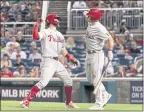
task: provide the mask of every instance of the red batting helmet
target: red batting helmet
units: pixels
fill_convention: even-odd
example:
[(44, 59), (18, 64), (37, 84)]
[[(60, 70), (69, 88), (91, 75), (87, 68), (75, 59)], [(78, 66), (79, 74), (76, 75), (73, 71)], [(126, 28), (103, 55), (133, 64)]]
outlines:
[(93, 8), (92, 9), (91, 8), (87, 14), (86, 13), (87, 16), (92, 18), (94, 20), (100, 20), (102, 15), (101, 11), (99, 9)]
[[(46, 18), (46, 22), (49, 23), (56, 25), (60, 23), (59, 19), (61, 19), (55, 14), (49, 14)], [(59, 20), (56, 20), (57, 19)]]

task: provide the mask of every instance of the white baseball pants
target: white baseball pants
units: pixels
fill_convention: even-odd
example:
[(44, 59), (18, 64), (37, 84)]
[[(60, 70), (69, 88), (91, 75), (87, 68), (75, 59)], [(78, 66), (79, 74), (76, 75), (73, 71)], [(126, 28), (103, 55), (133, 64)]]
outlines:
[[(92, 85), (93, 83), (94, 89), (97, 85), (97, 81), (98, 82), (102, 74), (102, 70), (104, 65), (104, 53), (105, 52), (101, 51), (96, 52), (98, 53), (88, 54), (86, 60), (86, 65), (85, 63), (86, 67), (86, 75), (88, 80)], [(105, 89), (104, 85), (101, 83), (96, 95), (95, 96), (96, 103), (101, 104), (103, 101), (103, 96), (104, 94), (108, 94)]]
[(72, 86), (72, 80), (69, 74), (63, 65), (57, 60), (50, 58), (42, 58), (41, 67), (41, 74), (40, 81), (35, 85), (40, 89), (41, 89), (45, 87), (49, 82), (53, 75), (55, 74), (55, 76), (59, 77), (64, 83), (65, 86)]

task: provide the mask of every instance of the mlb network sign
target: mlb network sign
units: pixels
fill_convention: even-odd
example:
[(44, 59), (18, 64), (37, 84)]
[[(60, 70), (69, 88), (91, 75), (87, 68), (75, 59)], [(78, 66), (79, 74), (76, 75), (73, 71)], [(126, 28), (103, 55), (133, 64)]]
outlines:
[[(21, 100), (26, 97), (29, 93), (31, 88), (25, 87), (2, 87), (1, 90), (1, 100)], [(62, 101), (62, 88), (60, 87), (47, 87), (37, 93), (37, 94), (36, 98), (33, 99), (33, 101), (40, 101), (53, 102), (60, 101), (58, 102)]]

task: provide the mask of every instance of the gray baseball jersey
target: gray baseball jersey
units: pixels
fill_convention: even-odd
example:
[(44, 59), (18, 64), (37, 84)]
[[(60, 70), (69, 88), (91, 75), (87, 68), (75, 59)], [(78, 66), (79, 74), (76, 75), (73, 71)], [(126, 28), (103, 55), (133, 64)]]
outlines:
[[(110, 37), (110, 35), (108, 31), (106, 29), (100, 22), (96, 22), (95, 24), (91, 25), (89, 25), (86, 31), (85, 39), (86, 41), (86, 50), (89, 51), (97, 51), (94, 53), (90, 53), (92, 54), (87, 53), (85, 67), (86, 71), (86, 75), (89, 82), (93, 84), (94, 88), (97, 88), (97, 84), (102, 74), (102, 72), (104, 64), (104, 53), (102, 49), (103, 49), (105, 41)], [(103, 96), (108, 95), (107, 91), (105, 89), (104, 85), (101, 83), (98, 90), (96, 96), (95, 94), (96, 103), (101, 104), (102, 104), (103, 100)]]
[(102, 50), (103, 49), (105, 40), (107, 40), (110, 35), (108, 31), (106, 29), (100, 22), (97, 22), (93, 25), (89, 25), (86, 31), (86, 36), (85, 34), (86, 42), (86, 47), (87, 51), (92, 50)]

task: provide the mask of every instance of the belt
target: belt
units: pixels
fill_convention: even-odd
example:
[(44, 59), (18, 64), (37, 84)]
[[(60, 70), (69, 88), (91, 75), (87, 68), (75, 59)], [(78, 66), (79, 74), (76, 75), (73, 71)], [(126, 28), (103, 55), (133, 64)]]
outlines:
[(58, 60), (58, 57), (48, 57), (55, 60)]
[(50, 58), (56, 60), (58, 60), (58, 57), (43, 57), (46, 58)]
[(89, 54), (91, 54), (96, 53), (102, 50), (90, 50), (86, 52)]

